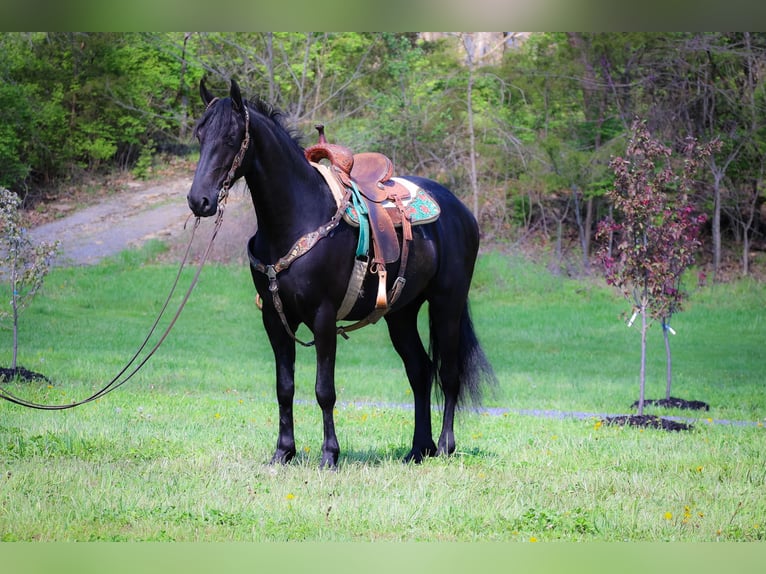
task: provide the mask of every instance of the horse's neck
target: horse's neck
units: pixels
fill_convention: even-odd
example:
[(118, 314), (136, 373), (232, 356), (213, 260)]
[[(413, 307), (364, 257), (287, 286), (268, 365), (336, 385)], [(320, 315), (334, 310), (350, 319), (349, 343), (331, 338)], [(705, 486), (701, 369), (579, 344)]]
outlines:
[(335, 211), (335, 204), (330, 191), (325, 182), (308, 163), (299, 162), (293, 168), (287, 163), (275, 168), (276, 162), (259, 162), (259, 170), (252, 170), (246, 176), (246, 181), (251, 192), (257, 218), (258, 232), (262, 240), (267, 243), (273, 252), (282, 255), (300, 238), (330, 220)]

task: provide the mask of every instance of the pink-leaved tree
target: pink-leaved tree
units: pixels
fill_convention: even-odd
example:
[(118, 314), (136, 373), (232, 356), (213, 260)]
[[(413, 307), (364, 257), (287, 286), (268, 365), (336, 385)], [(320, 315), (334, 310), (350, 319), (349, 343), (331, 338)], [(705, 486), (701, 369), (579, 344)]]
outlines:
[(663, 329), (667, 359), (667, 373), (666, 398), (670, 399), (671, 369), (669, 334), (671, 317), (681, 310), (687, 293), (681, 286), (683, 274), (694, 261), (696, 253), (701, 246), (700, 231), (706, 217), (696, 212), (687, 196), (702, 158), (709, 154), (716, 143), (700, 146), (692, 137), (686, 140), (680, 161), (676, 161), (670, 148), (651, 137), (644, 121), (635, 120), (625, 156), (614, 158), (610, 164), (615, 176), (614, 186), (606, 193), (614, 208), (614, 216), (599, 223), (597, 239), (602, 243), (598, 253), (603, 264), (607, 282), (617, 287), (633, 305), (629, 326), (640, 316), (641, 334), (640, 388), (637, 413), (642, 416), (645, 399), (647, 332), (652, 320), (660, 321)]

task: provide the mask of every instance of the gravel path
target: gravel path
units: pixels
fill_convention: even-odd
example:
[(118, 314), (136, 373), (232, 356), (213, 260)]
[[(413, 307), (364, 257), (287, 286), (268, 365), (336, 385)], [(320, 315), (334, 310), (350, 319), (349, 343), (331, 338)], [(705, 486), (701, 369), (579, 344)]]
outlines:
[[(61, 241), (60, 253), (55, 265), (90, 265), (129, 248), (138, 246), (151, 239), (164, 240), (171, 248), (164, 258), (175, 259), (178, 250), (185, 246), (188, 236), (185, 225), (191, 213), (185, 200), (192, 181), (192, 175), (159, 183), (155, 182), (144, 187), (135, 184), (126, 191), (110, 197), (95, 205), (74, 212), (30, 230), (30, 238), (35, 243)], [(228, 200), (223, 227), (216, 241), (212, 258), (219, 260), (244, 260), (244, 249), (247, 238), (255, 231), (255, 217), (244, 185), (234, 187)], [(212, 230), (212, 219), (203, 220), (199, 235), (205, 237), (205, 230)], [(203, 249), (203, 240), (195, 241), (195, 253)]]

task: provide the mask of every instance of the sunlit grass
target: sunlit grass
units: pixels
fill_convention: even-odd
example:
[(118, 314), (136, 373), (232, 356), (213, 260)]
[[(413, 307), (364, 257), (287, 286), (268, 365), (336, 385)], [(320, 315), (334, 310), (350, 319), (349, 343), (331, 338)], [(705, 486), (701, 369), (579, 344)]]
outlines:
[[(411, 392), (382, 324), (368, 328), (339, 343), (336, 423), (342, 454), (337, 472), (320, 471), (321, 415), (313, 397), (313, 350), (298, 350), (295, 420), (298, 455), (289, 466), (267, 466), (276, 441), (277, 421), (272, 360), (246, 268), (209, 266), (183, 315), (160, 351), (135, 378), (114, 393), (77, 409), (59, 412), (34, 411), (4, 403), (0, 407), (0, 538), (7, 540), (340, 540), (534, 541), (567, 540), (763, 540), (766, 536), (766, 455), (763, 446), (766, 403), (761, 383), (765, 295), (761, 285), (718, 286), (695, 294), (689, 309), (676, 318), (674, 395), (709, 402), (709, 413), (656, 412), (695, 419), (693, 431), (677, 433), (602, 425), (597, 413), (626, 413), (637, 396), (638, 334), (619, 320), (626, 304), (599, 284), (555, 277), (521, 260), (488, 253), (480, 259), (471, 300), (475, 323), (500, 379), (500, 389), (486, 401), (493, 413), (462, 412), (456, 423), (458, 450), (454, 457), (428, 460), (423, 465), (402, 465), (412, 434)], [(51, 378), (52, 383), (10, 384), (14, 392), (43, 402), (67, 402), (87, 396), (117, 372), (143, 338), (176, 271), (170, 266), (152, 264), (146, 251), (88, 269), (58, 269), (49, 277), (45, 291), (23, 319), (20, 363)], [(652, 330), (649, 397), (664, 393), (664, 356), (658, 330)], [(533, 416), (522, 413), (532, 409), (581, 414), (574, 416)], [(717, 424), (718, 419), (741, 421), (746, 425)], [(2, 346), (0, 362), (7, 361), (8, 351)]]

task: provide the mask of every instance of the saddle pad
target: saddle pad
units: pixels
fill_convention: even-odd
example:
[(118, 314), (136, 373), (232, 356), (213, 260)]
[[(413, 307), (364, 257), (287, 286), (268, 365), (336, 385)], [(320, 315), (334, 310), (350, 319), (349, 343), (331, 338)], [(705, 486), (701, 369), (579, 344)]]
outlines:
[[(410, 198), (402, 202), (413, 226), (430, 223), (438, 219), (440, 212), (440, 208), (433, 198), (423, 189), (412, 182), (402, 178), (395, 177), (391, 178), (409, 189), (410, 193)], [(350, 225), (359, 226), (359, 221), (358, 215), (353, 205), (348, 208), (344, 214), (344, 218)], [(392, 209), (397, 209), (396, 203), (386, 200), (382, 204), (385, 208)]]
[[(410, 217), (412, 226), (430, 223), (439, 218), (440, 208), (436, 202), (425, 190), (408, 180), (398, 177), (391, 178), (404, 186), (410, 191), (410, 198), (403, 203)], [(312, 166), (322, 175), (329, 185), (336, 203), (340, 205), (343, 196), (343, 192), (337, 179), (326, 165), (311, 161)], [(344, 215), (346, 222), (354, 226), (359, 226), (359, 218), (353, 206), (349, 206)], [(389, 201), (384, 201), (382, 205), (387, 208), (396, 209), (396, 205)]]

